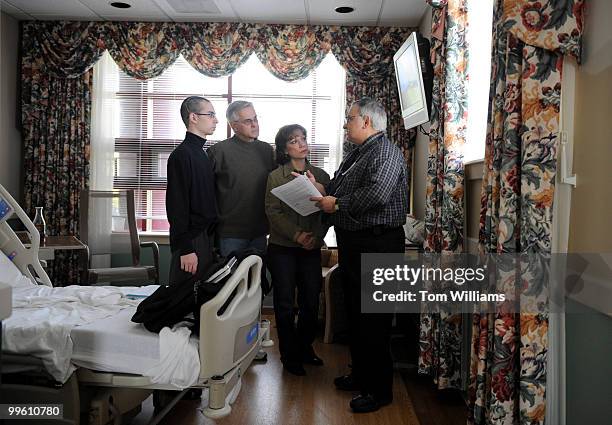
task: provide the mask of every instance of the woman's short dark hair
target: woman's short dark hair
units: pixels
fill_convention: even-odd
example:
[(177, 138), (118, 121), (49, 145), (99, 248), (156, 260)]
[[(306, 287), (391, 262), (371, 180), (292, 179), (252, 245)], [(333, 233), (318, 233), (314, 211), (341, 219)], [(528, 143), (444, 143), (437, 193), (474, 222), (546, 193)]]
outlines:
[(307, 137), (307, 132), (305, 128), (298, 124), (291, 124), (283, 126), (279, 129), (275, 138), (276, 154), (276, 161), (279, 165), (283, 165), (290, 161), (290, 157), (285, 153), (286, 145), (291, 135), (295, 130), (300, 130)]

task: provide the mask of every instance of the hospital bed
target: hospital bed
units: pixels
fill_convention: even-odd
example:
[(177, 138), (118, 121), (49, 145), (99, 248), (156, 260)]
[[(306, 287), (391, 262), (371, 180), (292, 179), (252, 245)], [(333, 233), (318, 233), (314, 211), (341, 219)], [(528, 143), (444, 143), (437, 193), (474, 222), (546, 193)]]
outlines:
[[(160, 337), (129, 321), (136, 307), (126, 307), (117, 313), (70, 329), (70, 338), (73, 348), (70, 354), (71, 366), (77, 369), (60, 385), (50, 378), (51, 386), (38, 386), (39, 376), (47, 367), (44, 360), (28, 354), (2, 351), (2, 377), (17, 377), (17, 382), (7, 383), (5, 378), (1, 387), (3, 403), (62, 403), (64, 407), (64, 423), (78, 424), (85, 411), (89, 422), (95, 424), (120, 423), (124, 412), (139, 408), (141, 402), (155, 390), (173, 390), (156, 393), (155, 401), (164, 404), (151, 423), (155, 424), (179, 401), (187, 390), (170, 382), (157, 382), (142, 374), (143, 370), (156, 363), (155, 354), (147, 358), (149, 353), (156, 353), (160, 363), (164, 354), (160, 347)], [(261, 347), (273, 345), (269, 337), (269, 322), (260, 317), (261, 297), (260, 279), (262, 263), (258, 256), (250, 256), (243, 260), (226, 284), (215, 297), (200, 307), (200, 339), (190, 338), (188, 343), (195, 344), (200, 366), (196, 381), (191, 387), (208, 389), (208, 405), (202, 412), (212, 418), (223, 417), (231, 412), (230, 403), (239, 390), (242, 375), (248, 367)], [(40, 239), (35, 227), (22, 209), (6, 190), (0, 186), (0, 256), (6, 255), (23, 275), (34, 284), (52, 287), (51, 282), (38, 258)], [(25, 247), (6, 220), (14, 214), (20, 219), (30, 234), (31, 246)], [(85, 291), (84, 287), (73, 286), (77, 294)], [(4, 321), (4, 339), (9, 336)], [(129, 348), (136, 350), (132, 353), (121, 351)], [(3, 341), (4, 348), (11, 341)], [(30, 296), (27, 301), (38, 298)], [(22, 375), (25, 382), (18, 381)], [(70, 289), (54, 288), (63, 291)]]

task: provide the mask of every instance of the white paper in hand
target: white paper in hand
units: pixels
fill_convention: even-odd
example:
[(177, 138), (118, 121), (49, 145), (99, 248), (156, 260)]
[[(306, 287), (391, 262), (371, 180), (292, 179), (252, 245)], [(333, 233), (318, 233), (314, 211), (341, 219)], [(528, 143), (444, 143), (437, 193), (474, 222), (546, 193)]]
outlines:
[(300, 175), (291, 181), (281, 186), (274, 188), (270, 192), (302, 216), (306, 216), (321, 210), (315, 206), (315, 202), (310, 200), (310, 197), (318, 197), (322, 196), (316, 188), (305, 175)]

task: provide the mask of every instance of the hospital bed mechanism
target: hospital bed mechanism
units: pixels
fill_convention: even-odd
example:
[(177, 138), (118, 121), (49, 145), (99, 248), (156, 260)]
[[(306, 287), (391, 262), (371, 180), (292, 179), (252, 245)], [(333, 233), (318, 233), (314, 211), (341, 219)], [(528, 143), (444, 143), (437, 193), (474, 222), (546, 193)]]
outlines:
[[(153, 384), (146, 376), (121, 373), (101, 372), (79, 367), (63, 385), (56, 382), (45, 371), (41, 360), (31, 356), (2, 353), (2, 383), (0, 387), (0, 398), (5, 403), (45, 403), (64, 404), (64, 419), (53, 423), (78, 424), (83, 420), (90, 424), (120, 424), (125, 419), (138, 413), (142, 402), (157, 390), (173, 390), (155, 393), (154, 400), (157, 413), (150, 423), (157, 424), (182, 397), (188, 389), (180, 390), (170, 385)], [(215, 297), (200, 307), (200, 337), (199, 342), (200, 370), (198, 382), (191, 388), (208, 388), (208, 405), (202, 412), (210, 418), (219, 418), (228, 415), (231, 411), (228, 397), (261, 348), (273, 345), (269, 337), (269, 321), (261, 319), (261, 293), (260, 280), (262, 263), (259, 257), (251, 256), (244, 259), (227, 283)], [(0, 250), (10, 258), (23, 274), (37, 284), (52, 285), (38, 258), (40, 239), (37, 231), (30, 219), (6, 190), (0, 184)], [(14, 214), (21, 220), (30, 234), (31, 245), (25, 248), (6, 220)]]

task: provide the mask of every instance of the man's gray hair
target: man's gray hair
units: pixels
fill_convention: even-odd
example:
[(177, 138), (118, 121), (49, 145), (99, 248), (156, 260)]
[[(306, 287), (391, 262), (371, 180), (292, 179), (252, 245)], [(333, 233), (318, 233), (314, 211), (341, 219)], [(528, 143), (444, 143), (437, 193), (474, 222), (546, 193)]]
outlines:
[(374, 130), (386, 132), (387, 128), (387, 115), (385, 110), (381, 104), (376, 100), (368, 97), (364, 97), (357, 101), (352, 104), (359, 107), (361, 117), (369, 116), (372, 123)]
[(200, 103), (205, 102), (211, 103), (208, 99), (200, 96), (190, 96), (185, 99), (181, 104), (180, 111), (181, 117), (186, 127), (188, 128), (189, 122), (189, 113), (200, 113)]
[(226, 111), (226, 117), (229, 122), (238, 121), (238, 115), (237, 117), (238, 112), (248, 107), (253, 107), (253, 103), (246, 101), (238, 100), (231, 103), (228, 107)]

